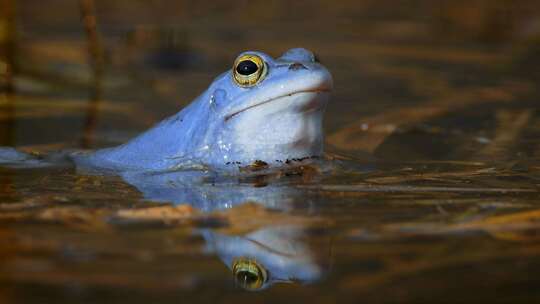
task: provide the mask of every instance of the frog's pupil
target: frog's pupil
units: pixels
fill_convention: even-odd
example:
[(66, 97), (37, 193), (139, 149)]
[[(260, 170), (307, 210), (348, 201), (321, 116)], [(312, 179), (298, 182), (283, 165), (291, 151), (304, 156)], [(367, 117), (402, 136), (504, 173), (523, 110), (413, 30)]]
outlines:
[(236, 280), (238, 284), (245, 288), (249, 288), (250, 287), (259, 281), (259, 278), (257, 274), (249, 271), (240, 271), (236, 276)]
[(236, 70), (239, 74), (247, 76), (248, 75), (250, 75), (254, 73), (258, 70), (258, 67), (253, 61), (249, 60), (243, 60), (245, 61), (241, 61), (237, 66)]

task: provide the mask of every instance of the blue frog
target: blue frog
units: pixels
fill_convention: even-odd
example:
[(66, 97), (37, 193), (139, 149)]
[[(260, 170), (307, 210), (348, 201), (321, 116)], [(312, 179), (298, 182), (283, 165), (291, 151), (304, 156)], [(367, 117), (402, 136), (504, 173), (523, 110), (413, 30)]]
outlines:
[(165, 171), (202, 166), (229, 171), (258, 162), (273, 166), (282, 164), (289, 160), (320, 156), (323, 152), (323, 130), (322, 125), (323, 113), (333, 86), (331, 75), (326, 68), (317, 61), (313, 53), (305, 49), (295, 48), (284, 53), (281, 57), (274, 59), (265, 53), (250, 51), (242, 53), (235, 60), (232, 69), (219, 75), (204, 92), (183, 110), (159, 123), (154, 127), (123, 145), (90, 153), (76, 153), (71, 156), (78, 166), (126, 171)]
[[(263, 164), (270, 167), (278, 166), (293, 160), (323, 156), (323, 113), (333, 86), (331, 74), (316, 58), (312, 52), (302, 48), (293, 48), (276, 59), (262, 52), (250, 51), (241, 53), (234, 62), (232, 69), (219, 75), (203, 93), (178, 113), (162, 121), (149, 130), (121, 146), (89, 152), (72, 152), (66, 156), (80, 168), (101, 171), (113, 171), (162, 172), (198, 168), (211, 168), (216, 170), (235, 171), (252, 164)], [(0, 149), (0, 164), (23, 164), (36, 165), (36, 161), (29, 156), (11, 149)]]

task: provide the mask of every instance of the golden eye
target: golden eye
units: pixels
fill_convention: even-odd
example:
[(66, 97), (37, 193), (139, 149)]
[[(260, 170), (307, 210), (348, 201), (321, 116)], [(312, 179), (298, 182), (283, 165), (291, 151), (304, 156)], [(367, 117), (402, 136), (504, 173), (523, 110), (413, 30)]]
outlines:
[(262, 80), (266, 76), (267, 70), (266, 64), (262, 58), (254, 54), (246, 54), (237, 58), (234, 63), (233, 70), (233, 78), (237, 84), (243, 87), (250, 87), (256, 84)]
[(256, 290), (261, 288), (267, 280), (267, 271), (263, 267), (259, 265), (256, 261), (244, 258), (240, 258), (235, 260), (233, 264), (232, 271), (234, 276), (235, 282), (243, 288), (249, 290)]

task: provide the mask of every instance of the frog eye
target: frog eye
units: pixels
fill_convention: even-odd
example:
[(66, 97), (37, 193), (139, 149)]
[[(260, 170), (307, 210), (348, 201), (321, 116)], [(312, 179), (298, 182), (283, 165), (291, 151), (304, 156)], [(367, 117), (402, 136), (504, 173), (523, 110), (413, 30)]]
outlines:
[(240, 258), (235, 260), (232, 267), (232, 271), (234, 276), (235, 282), (243, 288), (247, 290), (256, 290), (261, 288), (267, 280), (267, 274), (266, 270), (255, 261), (250, 259), (244, 258)]
[(233, 70), (233, 77), (235, 81), (239, 86), (244, 87), (250, 87), (260, 82), (266, 76), (267, 70), (266, 65), (264, 61), (261, 57), (254, 54), (244, 54), (236, 59), (234, 63)]

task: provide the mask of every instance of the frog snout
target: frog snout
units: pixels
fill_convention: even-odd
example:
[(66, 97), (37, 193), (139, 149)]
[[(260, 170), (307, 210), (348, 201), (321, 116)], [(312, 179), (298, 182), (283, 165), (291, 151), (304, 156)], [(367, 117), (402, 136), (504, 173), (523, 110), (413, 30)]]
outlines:
[(301, 63), (297, 62), (290, 64), (289, 66), (289, 70), (293, 70), (294, 71), (302, 69), (306, 69), (308, 68)]

